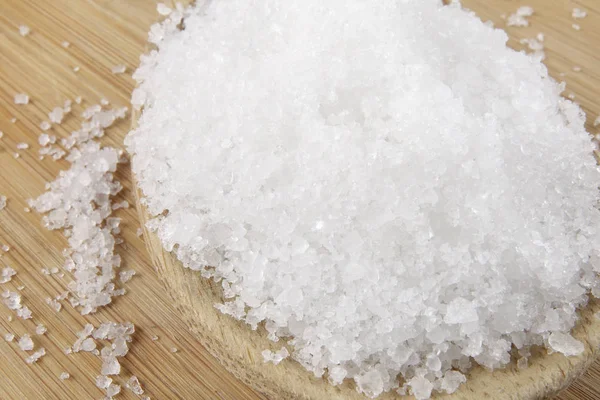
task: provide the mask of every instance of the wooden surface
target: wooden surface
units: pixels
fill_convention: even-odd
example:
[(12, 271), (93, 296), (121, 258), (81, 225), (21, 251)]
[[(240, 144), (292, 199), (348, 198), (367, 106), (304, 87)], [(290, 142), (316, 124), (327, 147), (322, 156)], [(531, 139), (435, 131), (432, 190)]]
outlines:
[[(124, 261), (124, 268), (134, 268), (138, 274), (126, 286), (128, 293), (95, 315), (84, 318), (67, 305), (57, 314), (43, 300), (62, 292), (69, 278), (43, 275), (39, 269), (63, 266), (61, 252), (66, 243), (61, 234), (42, 229), (39, 215), (23, 212), (27, 200), (44, 192), (44, 182), (54, 178), (65, 162), (39, 161), (37, 156), (39, 124), (52, 108), (81, 94), (85, 98), (84, 106), (95, 104), (104, 96), (116, 105), (127, 105), (134, 83), (130, 76), (144, 47), (148, 27), (157, 18), (154, 1), (146, 0), (0, 0), (0, 129), (5, 135), (0, 141), (0, 194), (8, 197), (10, 203), (0, 214), (0, 244), (8, 244), (12, 249), (0, 258), (0, 265), (9, 264), (19, 273), (12, 282), (0, 286), (1, 291), (23, 285), (24, 304), (33, 310), (34, 320), (6, 319), (12, 312), (0, 305), (0, 335), (10, 332), (18, 336), (26, 332), (32, 333), (39, 321), (49, 328), (45, 336), (32, 335), (36, 344), (44, 346), (48, 353), (37, 365), (29, 366), (24, 361), (26, 354), (0, 338), (0, 399), (60, 399), (75, 400), (100, 398), (102, 394), (93, 383), (102, 362), (91, 354), (63, 355), (63, 349), (71, 345), (86, 321), (96, 324), (105, 320), (132, 321), (137, 326), (132, 349), (123, 362), (125, 378), (135, 373), (152, 399), (265, 399), (231, 376), (194, 338), (152, 267), (142, 241), (134, 235), (139, 224), (134, 207), (116, 213), (124, 218), (123, 237), (126, 243), (118, 250)], [(588, 115), (589, 132), (600, 133), (590, 125), (600, 111), (600, 3), (596, 0), (543, 0), (521, 1), (499, 0), (464, 0), (465, 4), (500, 27), (504, 25), (499, 15), (514, 11), (519, 5), (532, 5), (536, 11), (529, 28), (508, 28), (511, 38), (532, 37), (539, 32), (545, 33), (549, 68), (556, 79), (564, 71), (568, 94), (572, 91)], [(587, 373), (559, 397), (564, 400), (600, 398), (600, 366), (597, 362)], [(130, 124), (121, 123), (107, 133), (104, 144), (120, 147)], [(65, 136), (78, 127), (81, 107), (74, 107), (75, 113), (52, 133)], [(130, 171), (126, 167), (119, 170), (118, 177), (126, 188), (124, 197), (133, 204)], [(579, 21), (581, 32), (572, 28), (571, 9), (576, 6), (589, 10), (589, 17)], [(14, 106), (12, 97), (22, 91), (33, 97), (29, 106)], [(128, 74), (114, 76), (109, 69), (116, 64), (127, 64)], [(27, 24), (33, 30), (29, 36), (21, 37), (18, 32), (19, 24)], [(20, 158), (13, 158), (18, 142), (26, 142), (32, 147), (28, 150), (19, 150)], [(69, 380), (61, 381), (58, 377), (63, 370), (72, 374)], [(134, 399), (134, 395), (125, 391), (119, 398)], [(60, 46), (65, 39), (72, 44), (67, 50)], [(573, 66), (581, 66), (582, 72), (572, 72)], [(75, 66), (81, 67), (78, 73), (72, 71)], [(179, 350), (171, 354), (172, 346)], [(246, 355), (254, 360), (258, 355)]]

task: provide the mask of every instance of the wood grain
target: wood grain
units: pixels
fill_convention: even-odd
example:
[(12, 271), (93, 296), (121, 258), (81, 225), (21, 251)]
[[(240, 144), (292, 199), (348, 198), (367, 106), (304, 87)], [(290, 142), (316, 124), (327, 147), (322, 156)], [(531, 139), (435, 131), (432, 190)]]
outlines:
[[(13, 290), (22, 283), (24, 302), (34, 313), (33, 321), (6, 321), (11, 312), (0, 305), (0, 336), (9, 331), (19, 336), (26, 332), (33, 333), (35, 324), (42, 322), (49, 328), (46, 336), (33, 336), (36, 344), (44, 346), (49, 354), (32, 367), (23, 361), (26, 356), (15, 344), (0, 340), (0, 399), (15, 400), (61, 399), (72, 400), (101, 398), (101, 391), (93, 385), (101, 361), (90, 354), (64, 355), (62, 350), (71, 344), (84, 323), (111, 320), (135, 322), (137, 329), (132, 349), (124, 361), (124, 376), (137, 375), (152, 399), (212, 400), (216, 399), (253, 400), (266, 398), (234, 378), (196, 340), (153, 269), (143, 243), (134, 233), (139, 225), (135, 209), (119, 210), (118, 215), (124, 219), (123, 236), (125, 243), (119, 250), (126, 268), (134, 268), (139, 273), (126, 286), (129, 293), (95, 315), (84, 318), (67, 305), (58, 314), (51, 310), (43, 300), (62, 292), (69, 279), (43, 275), (40, 268), (62, 267), (61, 249), (67, 244), (60, 234), (42, 229), (39, 215), (23, 212), (27, 199), (43, 193), (45, 183), (68, 165), (64, 162), (39, 161), (37, 157), (39, 126), (50, 110), (67, 99), (83, 95), (86, 107), (105, 97), (118, 106), (127, 105), (134, 83), (130, 76), (144, 48), (147, 30), (157, 17), (153, 0), (0, 0), (0, 129), (5, 135), (0, 141), (0, 193), (9, 197), (8, 208), (0, 212), (0, 243), (11, 245), (11, 250), (0, 257), (0, 265), (9, 264), (19, 272), (14, 281), (1, 287)], [(517, 1), (511, 0), (463, 0), (464, 4), (476, 11), (483, 19), (491, 19), (503, 28), (500, 14), (511, 12), (521, 5), (532, 5), (536, 10), (530, 28), (508, 28), (512, 46), (516, 46), (519, 38), (532, 37), (539, 31), (545, 32), (549, 69), (557, 79), (563, 71), (569, 88), (588, 114), (588, 125), (590, 133), (600, 133), (590, 125), (600, 111), (600, 4), (595, 0), (568, 1), (548, 0)], [(559, 397), (564, 400), (600, 399), (600, 364), (596, 365)], [(103, 143), (120, 148), (129, 126), (124, 122), (109, 131)], [(66, 137), (79, 123), (80, 106), (53, 134)], [(571, 28), (570, 11), (575, 6), (588, 9), (590, 16), (578, 22), (583, 29), (578, 32)], [(133, 204), (134, 199), (129, 168), (122, 168), (117, 175), (126, 188), (123, 196)], [(31, 105), (15, 106), (12, 97), (20, 91), (32, 96)], [(109, 69), (116, 64), (127, 64), (128, 74), (114, 76)], [(13, 157), (18, 142), (28, 142), (32, 148), (22, 151), (19, 159)], [(33, 29), (29, 37), (18, 35), (18, 24), (26, 24)], [(73, 378), (61, 382), (58, 377), (63, 370), (69, 372)], [(72, 46), (65, 50), (60, 45), (66, 39)], [(574, 65), (582, 66), (582, 73), (572, 72)], [(125, 392), (120, 398), (135, 399), (131, 393)], [(78, 74), (73, 71), (74, 66), (81, 66)], [(169, 352), (172, 347), (178, 347), (178, 353)], [(14, 117), (19, 120), (14, 124), (9, 121)], [(512, 373), (497, 371), (493, 375)]]

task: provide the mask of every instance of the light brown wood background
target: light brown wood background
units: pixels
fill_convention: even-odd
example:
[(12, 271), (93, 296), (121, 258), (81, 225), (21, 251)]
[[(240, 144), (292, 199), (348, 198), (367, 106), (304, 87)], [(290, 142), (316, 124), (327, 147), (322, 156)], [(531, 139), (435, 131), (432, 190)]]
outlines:
[[(0, 141), (0, 194), (9, 198), (8, 208), (0, 212), (0, 244), (10, 245), (10, 252), (0, 255), (0, 267), (7, 263), (19, 272), (10, 284), (0, 285), (0, 291), (23, 285), (24, 304), (33, 310), (34, 320), (6, 320), (12, 312), (0, 305), (0, 400), (60, 399), (65, 400), (99, 399), (103, 393), (93, 384), (102, 362), (91, 354), (63, 355), (63, 349), (71, 345), (86, 321), (96, 324), (105, 320), (132, 321), (137, 327), (132, 349), (123, 362), (125, 379), (135, 373), (152, 399), (211, 400), (215, 399), (254, 400), (263, 398), (233, 378), (199, 345), (181, 320), (151, 266), (142, 241), (134, 235), (139, 225), (135, 208), (116, 212), (123, 220), (124, 245), (118, 250), (124, 261), (124, 268), (134, 268), (138, 273), (126, 286), (128, 293), (95, 315), (84, 318), (67, 305), (57, 314), (43, 300), (63, 291), (69, 278), (43, 275), (39, 269), (63, 266), (61, 252), (66, 242), (60, 233), (47, 231), (41, 227), (39, 214), (23, 212), (27, 199), (43, 193), (45, 182), (54, 178), (59, 170), (68, 167), (66, 162), (39, 161), (37, 157), (39, 124), (52, 108), (79, 95), (84, 97), (84, 106), (96, 104), (103, 96), (118, 106), (127, 105), (134, 82), (131, 75), (145, 46), (146, 33), (151, 23), (156, 20), (155, 2), (150, 0), (0, 0), (0, 129), (5, 135)], [(508, 28), (512, 45), (519, 48), (518, 39), (542, 32), (546, 35), (547, 63), (553, 76), (567, 82), (567, 93), (572, 92), (588, 114), (588, 128), (593, 135), (600, 132), (590, 124), (600, 112), (600, 1), (596, 0), (513, 0), (463, 0), (464, 4), (474, 10), (483, 18), (504, 27), (501, 14), (513, 12), (519, 5), (532, 5), (536, 11), (529, 28)], [(14, 342), (8, 343), (1, 338), (9, 331), (18, 337), (27, 332), (32, 334), (40, 321), (49, 328), (45, 336), (32, 335), (37, 345), (44, 346), (48, 353), (37, 365), (29, 366), (23, 361), (26, 356)], [(600, 364), (596, 363), (589, 372), (560, 397), (564, 400), (600, 398)], [(51, 132), (63, 137), (78, 128), (82, 107), (75, 106), (73, 114), (62, 125)], [(130, 122), (123, 122), (110, 130), (103, 143), (120, 148)], [(126, 166), (116, 174), (126, 188), (123, 197), (134, 205), (130, 172)], [(14, 94), (22, 92), (31, 95), (31, 104), (23, 106), (13, 105)], [(574, 22), (569, 14), (575, 6), (588, 10), (589, 17)], [(129, 69), (125, 75), (112, 75), (111, 66), (124, 63)], [(21, 37), (17, 31), (20, 24), (27, 24), (33, 30), (29, 36)], [(63, 370), (72, 374), (69, 380), (61, 381), (58, 377)], [(16, 150), (18, 142), (27, 142), (30, 150)], [(126, 391), (120, 398), (133, 399), (137, 397)], [(72, 44), (67, 50), (60, 46), (65, 39)], [(573, 22), (581, 25), (581, 32), (571, 28)], [(581, 66), (582, 72), (573, 72), (573, 66)], [(17, 151), (22, 155), (17, 160), (12, 156)]]

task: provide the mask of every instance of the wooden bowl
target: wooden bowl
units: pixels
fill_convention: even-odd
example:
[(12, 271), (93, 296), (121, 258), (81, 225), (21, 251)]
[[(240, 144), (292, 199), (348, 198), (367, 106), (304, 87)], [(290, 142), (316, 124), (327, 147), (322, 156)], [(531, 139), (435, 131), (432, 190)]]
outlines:
[[(270, 363), (264, 363), (261, 352), (266, 349), (277, 351), (282, 344), (276, 344), (267, 339), (266, 331), (261, 328), (254, 331), (246, 324), (218, 311), (213, 305), (224, 301), (221, 286), (213, 281), (202, 277), (199, 272), (186, 269), (175, 255), (164, 250), (158, 237), (146, 228), (146, 224), (151, 218), (146, 209), (140, 202), (142, 192), (137, 187), (136, 192), (137, 209), (144, 231), (144, 240), (151, 258), (161, 280), (191, 332), (195, 335), (207, 350), (223, 364), (225, 368), (246, 384), (273, 400), (366, 400), (365, 396), (357, 392), (353, 384), (347, 380), (343, 385), (335, 387), (304, 369), (300, 364), (290, 359), (286, 359), (276, 366)], [(515, 361), (504, 369), (491, 371), (476, 366), (468, 375), (468, 381), (453, 395), (434, 395), (438, 399), (469, 400), (537, 399), (554, 396), (582, 374), (597, 357), (600, 346), (600, 320), (594, 314), (600, 311), (600, 301), (592, 298), (587, 307), (580, 311), (580, 320), (573, 332), (575, 337), (585, 344), (584, 354), (574, 357), (566, 357), (559, 353), (549, 354), (543, 349), (534, 349), (528, 368), (518, 370)], [(379, 396), (380, 400), (404, 398), (393, 391)], [(134, 113), (132, 117), (132, 126), (136, 127), (138, 114)]]

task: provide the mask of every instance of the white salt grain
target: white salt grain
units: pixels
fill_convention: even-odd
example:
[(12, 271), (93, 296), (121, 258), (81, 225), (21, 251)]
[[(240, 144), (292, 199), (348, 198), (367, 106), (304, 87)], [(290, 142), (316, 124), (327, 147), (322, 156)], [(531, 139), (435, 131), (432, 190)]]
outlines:
[(67, 48), (69, 48), (71, 44), (69, 44), (71, 43), (67, 41), (63, 41), (61, 44), (62, 47), (66, 49)]
[(114, 74), (122, 74), (126, 72), (127, 68), (125, 65), (119, 64), (120, 65), (116, 65), (111, 68), (111, 72)]
[(26, 363), (30, 364), (35, 363), (42, 357), (46, 354), (45, 348), (40, 348), (37, 350), (31, 355), (25, 359)]
[(524, 27), (529, 26), (529, 21), (526, 19), (534, 14), (534, 9), (528, 6), (524, 6), (517, 9), (517, 11), (513, 14), (509, 15), (507, 22), (507, 26)]
[(575, 72), (581, 72), (582, 70), (582, 68), (578, 66), (575, 66), (571, 69)]
[(157, 6), (157, 12), (162, 16), (167, 16), (173, 12), (173, 10), (169, 7), (163, 3), (158, 3)]
[(19, 31), (20, 35), (24, 37), (30, 34), (31, 30), (27, 25), (20, 25), (19, 27)]
[(126, 385), (127, 388), (132, 392), (137, 395), (141, 395), (145, 392), (144, 391), (137, 377), (135, 376), (131, 376)]
[(600, 116), (599, 116), (594, 120), (593, 125), (594, 127), (599, 126), (600, 126)]
[(133, 270), (124, 270), (119, 273), (119, 280), (123, 283), (130, 281), (135, 274), (135, 271)]
[(579, 8), (574, 8), (572, 12), (572, 18), (577, 19), (582, 19), (586, 17), (587, 16), (587, 12), (586, 11)]
[(112, 383), (112, 379), (108, 377), (103, 375), (100, 375), (96, 377), (96, 386), (101, 389), (105, 389)]
[(19, 348), (24, 351), (28, 351), (33, 350), (34, 346), (33, 340), (31, 339), (30, 335), (26, 334), (25, 334), (19, 339), (18, 344)]
[(36, 327), (36, 334), (41, 335), (45, 334), (47, 332), (47, 328), (42, 324), (38, 324)]
[(548, 343), (553, 350), (562, 353), (567, 356), (574, 356), (579, 355), (584, 352), (584, 347), (583, 343), (579, 341), (574, 338), (569, 334), (558, 332), (554, 332), (549, 336)]
[(5, 341), (10, 342), (12, 342), (13, 341), (15, 337), (14, 334), (8, 333), (4, 335), (4, 337)]
[(18, 317), (25, 320), (33, 318), (32, 317), (32, 313), (30, 309), (26, 306), (22, 306), (22, 307), (16, 310), (17, 317)]
[[(522, 348), (542, 343), (570, 355), (575, 346), (552, 335), (568, 335), (578, 319), (575, 309), (588, 303), (588, 294), (600, 290), (598, 183), (600, 177), (580, 107), (560, 96), (564, 88), (550, 78), (540, 59), (506, 48), (507, 34), (483, 23), (456, 4), (443, 7), (439, 1), (380, 2), (307, 0), (301, 3), (266, 0), (258, 8), (249, 0), (233, 0), (173, 11), (162, 23), (152, 27), (148, 37), (157, 49), (144, 57), (134, 76), (139, 85), (132, 96), (133, 106), (142, 111), (137, 128), (126, 139), (136, 177), (152, 219), (148, 224), (168, 252), (173, 250), (185, 266), (221, 283), (227, 301), (215, 307), (255, 328), (264, 323), (269, 339), (284, 341), (295, 359), (316, 376), (327, 376), (334, 385), (351, 379), (359, 391), (373, 397), (390, 390), (407, 390), (422, 399), (435, 391), (454, 391), (474, 363), (497, 369), (510, 363), (512, 346)], [(525, 26), (534, 9), (521, 7), (508, 25)], [(536, 35), (533, 47), (540, 50), (543, 37)], [(399, 389), (399, 378), (409, 384)]]
[(572, 28), (577, 31), (580, 31), (581, 30), (581, 26), (578, 24), (572, 24)]
[(0, 210), (2, 210), (6, 207), (7, 201), (7, 200), (6, 196), (2, 195), (0, 195)]
[(70, 378), (70, 374), (67, 372), (62, 372), (59, 377), (60, 380), (66, 380)]
[(29, 148), (29, 145), (26, 143), (21, 142), (16, 145), (16, 148), (20, 150), (24, 150)]
[(2, 284), (8, 282), (12, 279), (12, 277), (16, 275), (16, 271), (12, 268), (8, 266), (4, 268), (3, 267), (2, 272), (0, 278), (0, 284)]
[(64, 110), (60, 107), (55, 107), (48, 115), (50, 121), (55, 124), (61, 124), (64, 116)]
[(16, 94), (14, 97), (14, 103), (18, 105), (25, 105), (29, 103), (29, 97), (27, 94), (21, 93), (20, 94)]
[(44, 131), (46, 131), (50, 129), (51, 128), (51, 124), (47, 121), (42, 121), (44, 122), (40, 123), (40, 128)]
[(78, 72), (80, 71), (80, 67), (79, 66), (75, 66), (74, 68), (73, 66), (73, 70), (74, 72)]

